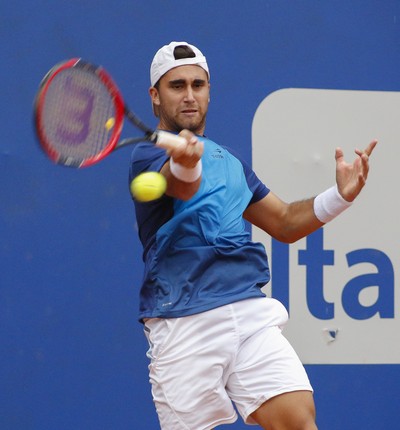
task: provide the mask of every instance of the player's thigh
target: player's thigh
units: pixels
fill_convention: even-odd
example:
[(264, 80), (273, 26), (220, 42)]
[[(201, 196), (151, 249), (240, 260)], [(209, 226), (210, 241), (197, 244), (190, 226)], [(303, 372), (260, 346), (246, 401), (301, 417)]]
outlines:
[(238, 325), (243, 331), (242, 337), (244, 340), (235, 361), (234, 370), (230, 375), (227, 385), (227, 390), (244, 420), (249, 424), (254, 424), (251, 414), (268, 400), (285, 393), (300, 391), (313, 391), (306, 372), (298, 356), (288, 341), (283, 335), (279, 327), (269, 325), (270, 315), (275, 315), (274, 323), (285, 319), (283, 313), (287, 314), (282, 305), (275, 301), (257, 299), (250, 303), (253, 314), (245, 315), (238, 314)]
[(255, 411), (251, 414), (251, 418), (267, 430), (290, 430), (294, 429), (303, 430), (316, 430), (315, 417), (315, 406), (312, 392), (308, 391), (296, 391), (279, 395), (270, 399), (264, 403)]
[(233, 422), (237, 417), (232, 404), (225, 390), (226, 372), (234, 352), (232, 346), (234, 342), (233, 333), (228, 331), (228, 326), (218, 318), (219, 314), (225, 310), (221, 310), (188, 317), (172, 319), (154, 319), (146, 322), (146, 330), (150, 346), (149, 355), (151, 362), (149, 366), (153, 397), (160, 420), (162, 429), (174, 430), (184, 428), (203, 429), (225, 423)]

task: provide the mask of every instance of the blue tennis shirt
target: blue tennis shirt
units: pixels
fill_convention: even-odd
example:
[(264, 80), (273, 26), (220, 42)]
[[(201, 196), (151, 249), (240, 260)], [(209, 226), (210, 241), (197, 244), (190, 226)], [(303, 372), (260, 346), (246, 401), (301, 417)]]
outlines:
[[(163, 318), (187, 316), (244, 299), (263, 296), (261, 289), (270, 279), (268, 261), (264, 246), (251, 240), (242, 215), (249, 204), (259, 201), (268, 194), (269, 190), (257, 177), (250, 167), (229, 150), (206, 138), (200, 138), (204, 143), (202, 182), (198, 191), (188, 202), (165, 196), (153, 202), (143, 203), (134, 201), (140, 240), (143, 246), (144, 274), (140, 294), (139, 318), (159, 317)], [(159, 171), (168, 159), (166, 152), (150, 143), (136, 144), (132, 154), (129, 177), (129, 182), (140, 173), (146, 171)]]

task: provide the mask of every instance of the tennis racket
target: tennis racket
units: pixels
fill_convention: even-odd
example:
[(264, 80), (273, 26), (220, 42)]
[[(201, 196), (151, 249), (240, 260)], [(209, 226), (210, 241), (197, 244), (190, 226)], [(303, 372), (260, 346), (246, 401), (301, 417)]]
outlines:
[[(73, 58), (54, 66), (46, 75), (41, 82), (34, 104), (34, 122), (39, 142), (41, 147), (50, 159), (58, 164), (78, 168), (90, 166), (103, 159), (116, 149), (131, 144), (147, 141), (167, 150), (181, 146), (186, 145), (186, 140), (179, 136), (163, 131), (155, 131), (142, 122), (125, 104), (120, 91), (108, 73), (101, 66), (97, 66), (78, 58)], [(139, 137), (126, 139), (119, 141), (125, 117), (144, 134)]]

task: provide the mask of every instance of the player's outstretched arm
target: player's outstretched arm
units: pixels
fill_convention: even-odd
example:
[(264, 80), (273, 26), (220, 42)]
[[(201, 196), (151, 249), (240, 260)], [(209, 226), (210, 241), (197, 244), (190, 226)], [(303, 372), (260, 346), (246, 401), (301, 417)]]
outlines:
[(244, 218), (266, 232), (274, 238), (285, 243), (292, 243), (310, 234), (345, 210), (358, 195), (366, 183), (369, 170), (369, 158), (378, 142), (374, 139), (364, 151), (355, 150), (357, 156), (353, 163), (348, 163), (344, 160), (343, 151), (339, 148), (335, 151), (337, 185), (313, 198), (291, 203), (284, 202), (278, 196), (271, 192), (260, 201), (249, 206), (244, 213)]

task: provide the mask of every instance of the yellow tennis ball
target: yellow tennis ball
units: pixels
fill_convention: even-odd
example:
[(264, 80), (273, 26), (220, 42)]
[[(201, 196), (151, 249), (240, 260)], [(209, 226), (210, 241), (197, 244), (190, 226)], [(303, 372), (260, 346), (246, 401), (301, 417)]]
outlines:
[(110, 130), (115, 124), (115, 118), (113, 117), (111, 117), (106, 121), (105, 126), (106, 130), (109, 131), (110, 131)]
[(132, 194), (135, 199), (141, 202), (147, 202), (155, 200), (159, 198), (164, 194), (166, 190), (167, 184), (165, 177), (161, 174), (157, 172), (146, 172), (141, 174), (134, 178), (130, 185), (130, 190)]

